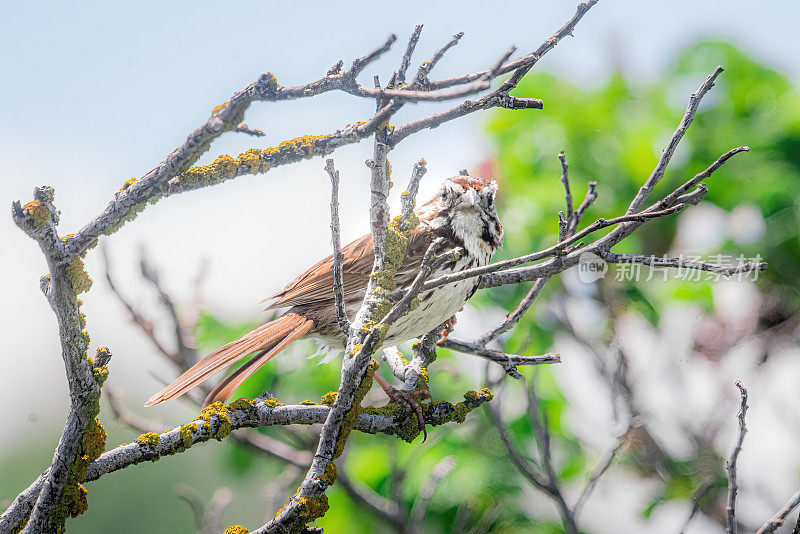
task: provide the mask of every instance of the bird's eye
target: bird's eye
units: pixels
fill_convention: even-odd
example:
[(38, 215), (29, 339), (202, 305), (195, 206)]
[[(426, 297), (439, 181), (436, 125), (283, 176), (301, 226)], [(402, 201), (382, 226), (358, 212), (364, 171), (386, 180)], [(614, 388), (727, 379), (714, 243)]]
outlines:
[(447, 193), (446, 191), (442, 191), (441, 194), (441, 199), (445, 199), (447, 197)]

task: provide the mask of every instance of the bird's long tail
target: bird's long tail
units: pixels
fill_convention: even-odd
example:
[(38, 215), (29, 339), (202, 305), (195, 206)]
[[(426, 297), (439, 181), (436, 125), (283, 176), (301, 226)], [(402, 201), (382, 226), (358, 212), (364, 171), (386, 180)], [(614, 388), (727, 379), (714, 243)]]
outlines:
[(263, 325), (240, 338), (219, 348), (195, 364), (175, 380), (148, 400), (144, 406), (151, 406), (177, 397), (249, 354), (257, 353), (252, 359), (243, 365), (214, 388), (205, 399), (204, 406), (220, 401), (224, 403), (245, 380), (288, 345), (309, 331), (313, 326), (313, 321), (293, 313), (287, 313), (275, 320)]

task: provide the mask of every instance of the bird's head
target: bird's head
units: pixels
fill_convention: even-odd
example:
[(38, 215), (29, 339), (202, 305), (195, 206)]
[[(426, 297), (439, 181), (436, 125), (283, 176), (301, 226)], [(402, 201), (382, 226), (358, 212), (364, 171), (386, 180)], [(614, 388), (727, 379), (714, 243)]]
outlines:
[(428, 222), (433, 228), (449, 229), (457, 239), (466, 241), (472, 239), (477, 243), (484, 243), (492, 252), (501, 246), (503, 233), (495, 205), (495, 198), (498, 188), (497, 182), (493, 179), (461, 175), (446, 179), (439, 188), (437, 196), (420, 208), (417, 213), (421, 220)]

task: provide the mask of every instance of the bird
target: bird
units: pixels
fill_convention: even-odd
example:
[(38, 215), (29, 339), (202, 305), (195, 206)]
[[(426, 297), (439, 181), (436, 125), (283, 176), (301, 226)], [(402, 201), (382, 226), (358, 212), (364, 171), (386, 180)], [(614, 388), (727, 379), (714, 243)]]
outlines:
[[(246, 379), (294, 341), (310, 338), (331, 349), (344, 349), (346, 339), (339, 324), (335, 308), (333, 258), (331, 254), (308, 269), (266, 301), (275, 300), (265, 310), (289, 307), (283, 314), (205, 356), (146, 402), (145, 407), (176, 398), (249, 355), (253, 357), (220, 382), (206, 397), (203, 406), (219, 402), (225, 403)], [(405, 257), (394, 278), (398, 290), (407, 288), (417, 275), (428, 247), (439, 237), (445, 248), (461, 248), (461, 253), (450, 256), (430, 274), (434, 277), (485, 265), (502, 245), (503, 228), (498, 216), (495, 202), (498, 186), (494, 179), (463, 175), (444, 179), (434, 198), (414, 210), (420, 224), (409, 233)], [(455, 316), (478, 288), (478, 278), (474, 277), (420, 292), (419, 304), (390, 326), (382, 346), (389, 347), (423, 336)], [(353, 317), (361, 306), (372, 270), (374, 257), (372, 234), (366, 234), (343, 248), (343, 287), (345, 310), (348, 317)], [(392, 400), (397, 390), (376, 374), (376, 379)]]

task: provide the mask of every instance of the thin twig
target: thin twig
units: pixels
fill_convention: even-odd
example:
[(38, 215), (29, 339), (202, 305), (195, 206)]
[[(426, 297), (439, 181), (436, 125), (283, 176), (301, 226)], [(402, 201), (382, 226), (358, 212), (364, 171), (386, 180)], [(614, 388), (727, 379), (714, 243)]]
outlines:
[[(756, 534), (768, 534), (772, 533), (783, 524), (786, 519), (793, 510), (800, 505), (800, 491), (797, 491), (778, 512), (757, 531)], [(800, 522), (800, 517), (797, 521)]]
[(640, 264), (652, 267), (667, 267), (679, 269), (688, 269), (706, 271), (727, 276), (755, 271), (762, 271), (766, 269), (767, 264), (763, 262), (747, 262), (736, 265), (727, 266), (704, 261), (694, 260), (689, 260), (677, 257), (667, 257), (647, 256), (636, 254), (619, 254), (608, 252), (602, 254), (601, 258), (609, 263), (622, 264)]
[(724, 69), (721, 65), (712, 72), (691, 97), (685, 113), (680, 123), (663, 152), (656, 167), (634, 198), (630, 204), (627, 213), (634, 213), (640, 210), (651, 192), (662, 178), (670, 161), (672, 156), (694, 118), (697, 109), (703, 97), (714, 86), (714, 82)]
[(262, 130), (248, 127), (246, 123), (243, 123), (237, 127), (233, 131), (239, 133), (243, 133), (255, 137), (263, 137), (266, 135)]
[(629, 426), (617, 439), (614, 445), (606, 454), (603, 459), (598, 465), (592, 473), (577, 500), (573, 508), (573, 514), (577, 517), (582, 508), (594, 490), (599, 480), (611, 465), (616, 455), (626, 442), (631, 427)]
[(343, 467), (339, 467), (337, 480), (342, 487), (353, 500), (394, 526), (399, 530), (405, 532), (409, 526), (405, 514), (394, 501), (387, 499), (359, 480), (353, 479)]
[(397, 86), (401, 87), (405, 84), (406, 74), (408, 68), (413, 54), (422, 31), (423, 25), (415, 25), (415, 28), (411, 35), (401, 62), (400, 68), (397, 72)]
[(728, 492), (726, 512), (726, 533), (731, 534), (737, 534), (738, 526), (735, 515), (736, 499), (738, 488), (736, 462), (741, 451), (744, 438), (747, 431), (745, 420), (746, 412), (748, 408), (747, 402), (748, 398), (748, 393), (741, 381), (737, 381), (736, 385), (740, 393), (740, 408), (738, 416), (738, 437), (730, 458), (727, 463), (728, 479)]
[(424, 522), (430, 503), (437, 488), (440, 482), (452, 472), (456, 467), (457, 464), (455, 456), (446, 456), (437, 462), (433, 468), (426, 482), (420, 488), (419, 493), (409, 513), (410, 523), (413, 526), (412, 533), (420, 533), (424, 532)]
[(691, 498), (692, 503), (692, 507), (689, 514), (683, 524), (678, 534), (684, 534), (700, 510), (700, 502), (708, 493), (714, 485), (714, 479), (709, 479), (704, 482), (693, 494)]
[(333, 159), (327, 159), (325, 168), (331, 180), (331, 220), (330, 224), (332, 240), (333, 254), (333, 268), (335, 307), (337, 320), (342, 333), (347, 337), (350, 331), (351, 325), (346, 313), (344, 293), (343, 270), (344, 257), (341, 250), (340, 237), (341, 229), (338, 210), (339, 204), (339, 172), (335, 169)]
[(559, 354), (548, 353), (543, 355), (535, 356), (527, 356), (508, 354), (501, 351), (484, 347), (473, 342), (469, 342), (456, 340), (449, 337), (440, 342), (438, 346), (468, 354), (474, 355), (499, 364), (503, 367), (507, 374), (515, 378), (522, 379), (516, 368), (520, 365), (536, 365), (560, 363), (561, 359)]
[(124, 307), (130, 316), (131, 321), (141, 329), (141, 330), (159, 352), (175, 364), (179, 363), (180, 357), (174, 352), (167, 350), (157, 337), (154, 330), (153, 323), (142, 315), (124, 295), (120, 292), (114, 279), (108, 253), (107, 246), (103, 245), (100, 249), (106, 279), (109, 287), (113, 293)]
[(550, 277), (544, 277), (537, 280), (514, 311), (505, 318), (502, 322), (492, 329), (483, 334), (478, 338), (473, 341), (478, 346), (485, 346), (496, 339), (501, 335), (511, 329), (525, 315), (539, 295)]
[(574, 204), (573, 203), (573, 199), (570, 188), (568, 172), (568, 168), (569, 166), (566, 160), (564, 151), (563, 150), (558, 154), (558, 158), (561, 164), (562, 169), (561, 180), (565, 190), (566, 216), (567, 220), (571, 219), (573, 215)]

